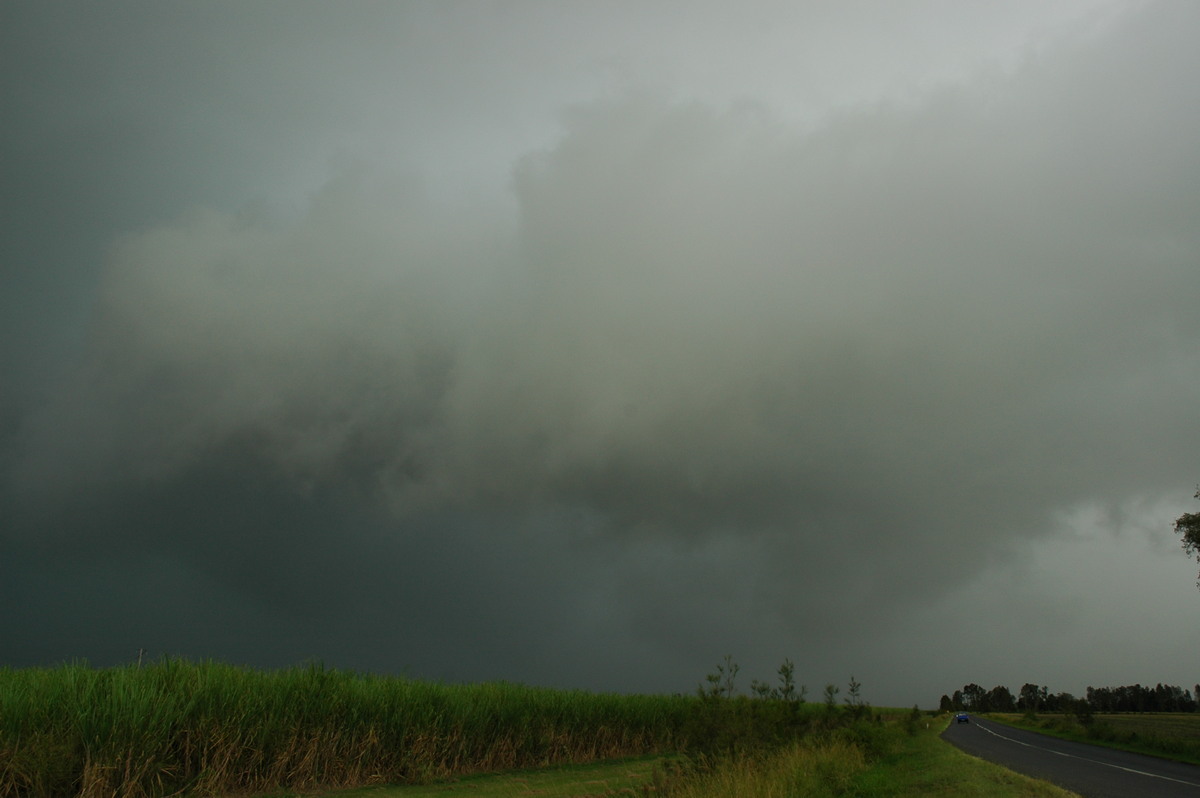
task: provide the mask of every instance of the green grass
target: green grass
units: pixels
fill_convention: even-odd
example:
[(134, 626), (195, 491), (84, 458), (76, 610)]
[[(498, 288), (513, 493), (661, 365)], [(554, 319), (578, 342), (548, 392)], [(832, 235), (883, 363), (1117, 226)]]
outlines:
[[(523, 770), (497, 774), (472, 776), (423, 785), (368, 787), (328, 793), (328, 798), (448, 798), (456, 794), (470, 795), (474, 798), (517, 798), (534, 795), (546, 798), (584, 798), (588, 796), (639, 795), (662, 783), (678, 766), (679, 758), (654, 756), (535, 770)], [(276, 794), (268, 798), (293, 798), (293, 794)]]
[(1043, 781), (1035, 780), (964, 753), (939, 737), (949, 720), (941, 718), (917, 730), (916, 734), (904, 738), (896, 749), (859, 774), (848, 794), (880, 797), (921, 796), (931, 798), (942, 796), (985, 796), (989, 798), (1066, 798), (1075, 794)]
[(1095, 714), (1090, 724), (1083, 725), (1074, 716), (1058, 714), (1044, 714), (1031, 720), (1019, 714), (995, 713), (988, 716), (998, 721), (1063, 738), (1200, 765), (1200, 713), (1137, 713)]
[(1132, 733), (1144, 736), (1157, 736), (1178, 741), (1195, 743), (1200, 748), (1200, 713), (1155, 713), (1153, 714), (1103, 714), (1094, 716), (1095, 722), (1108, 724), (1118, 731)]

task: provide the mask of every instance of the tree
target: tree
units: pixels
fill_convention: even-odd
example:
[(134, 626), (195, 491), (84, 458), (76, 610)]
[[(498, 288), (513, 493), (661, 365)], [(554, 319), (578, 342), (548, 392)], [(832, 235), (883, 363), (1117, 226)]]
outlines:
[[(796, 686), (794, 676), (795, 669), (794, 664), (790, 659), (785, 658), (777, 671), (779, 679), (779, 687), (773, 687), (765, 682), (761, 682), (756, 679), (751, 681), (751, 693), (758, 698), (768, 700), (777, 700), (795, 704), (803, 703), (808, 689), (805, 685)], [(724, 672), (724, 667), (719, 665), (718, 671)], [(711, 684), (714, 679), (714, 675), (710, 675), (709, 680)], [(720, 682), (720, 677), (716, 675), (716, 680)], [(707, 692), (701, 687), (702, 694)], [(736, 665), (732, 666), (736, 671)]]
[[(1196, 556), (1200, 562), (1200, 513), (1184, 513), (1174, 523), (1174, 529), (1176, 533), (1182, 535), (1182, 543), (1185, 553), (1189, 556)], [(1200, 499), (1200, 486), (1198, 486), (1194, 498)], [(1200, 588), (1200, 577), (1197, 584)]]
[(794, 678), (794, 662), (786, 658), (777, 671), (780, 685), (777, 691), (779, 699), (789, 702), (803, 703), (807, 692), (806, 686), (801, 684), (797, 690)]
[(1041, 693), (1038, 686), (1032, 683), (1025, 683), (1020, 690), (1019, 697), (1017, 704), (1017, 708), (1027, 713), (1036, 714), (1040, 706)]
[(971, 683), (963, 687), (962, 694), (962, 701), (965, 708), (977, 713), (982, 713), (990, 711), (987, 701), (988, 691), (977, 684)]
[(1064, 691), (1059, 693), (1049, 702), (1054, 708), (1052, 711), (1067, 713), (1072, 713), (1078, 700), (1073, 694)]
[(1084, 698), (1080, 698), (1074, 700), (1069, 707), (1065, 707), (1063, 711), (1068, 711), (1075, 715), (1078, 722), (1085, 727), (1091, 725), (1094, 719), (1091, 704)]
[(869, 709), (869, 707), (861, 696), (861, 683), (857, 681), (853, 675), (851, 675), (848, 690), (848, 695), (844, 700), (849, 709), (852, 716), (857, 719), (863, 716)]
[(1016, 711), (1016, 701), (1007, 687), (1000, 685), (993, 688), (987, 695), (987, 703), (989, 707), (989, 711), (996, 712), (1012, 712)]
[(840, 690), (836, 685), (830, 683), (825, 686), (823, 694), (825, 707), (828, 714), (832, 715), (837, 709), (837, 701), (836, 697)]
[(732, 655), (727, 655), (723, 664), (718, 664), (715, 672), (706, 675), (707, 687), (700, 685), (698, 692), (700, 696), (710, 698), (732, 698), (736, 693), (735, 679), (740, 668), (732, 659)]
[(776, 697), (776, 691), (772, 688), (770, 684), (753, 679), (750, 686), (751, 694), (760, 699), (768, 700)]

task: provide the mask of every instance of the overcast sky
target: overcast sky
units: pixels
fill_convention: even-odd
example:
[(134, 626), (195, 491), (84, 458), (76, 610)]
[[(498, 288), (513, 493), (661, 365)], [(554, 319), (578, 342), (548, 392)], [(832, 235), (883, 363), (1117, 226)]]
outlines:
[(129, 662), (142, 650), (275, 668), (317, 659), (335, 667), (451, 681), (503, 680), (595, 690), (691, 692), (727, 653), (741, 664), (743, 689), (790, 657), (812, 696), (855, 675), (873, 704), (924, 707), (969, 682), (1082, 693), (1086, 686), (1200, 682), (1197, 570), (1170, 528), (1200, 483), (1200, 48), (1200, 4), (1103, 0), (758, 2), (36, 2), (0, 5), (0, 206), (0, 666)]

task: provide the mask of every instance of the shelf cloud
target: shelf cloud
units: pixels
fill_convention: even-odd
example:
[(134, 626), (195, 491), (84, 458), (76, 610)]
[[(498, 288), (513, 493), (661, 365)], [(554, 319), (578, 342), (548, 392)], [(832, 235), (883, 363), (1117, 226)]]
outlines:
[[(56, 221), (31, 223), (28, 249), (81, 225), (94, 267), (47, 262), (43, 269), (87, 275), (80, 297), (12, 330), (78, 329), (44, 357), (4, 348), (15, 381), (3, 414), (4, 600), (27, 608), (0, 623), (0, 661), (24, 666), (83, 656), (107, 664), (140, 648), (273, 666), (316, 657), (336, 666), (452, 680), (495, 678), (602, 689), (687, 691), (728, 652), (765, 677), (787, 656), (811, 686), (857, 674), (877, 703), (928, 704), (966, 682), (1035, 680), (1078, 693), (1086, 683), (1190, 680), (1176, 654), (1197, 641), (1180, 627), (1195, 588), (1169, 527), (1194, 490), (1200, 346), (1194, 320), (1200, 257), (1200, 99), (1191, 7), (1147, 2), (1099, 18), (997, 65), (865, 98), (860, 77), (844, 104), (785, 106), (774, 80), (730, 98), (673, 85), (685, 62), (670, 44), (629, 38), (625, 77), (603, 92), (558, 87), (547, 133), (521, 138), (535, 102), (519, 57), (494, 62), (509, 94), (484, 98), (457, 82), (477, 73), (469, 41), (425, 80), (401, 75), (409, 109), (479, 103), (498, 121), (472, 130), (451, 111), (399, 131), (404, 158), (356, 155), (289, 170), (289, 125), (384, 142), (394, 108), (355, 132), (302, 110), (305, 80), (349, 109), (379, 80), (307, 52), (256, 62), (230, 29), (202, 27), (195, 37), (240, 48), (253, 84), (189, 89), (209, 99), (197, 133), (168, 91), (189, 73), (172, 66), (155, 91), (173, 116), (143, 130), (151, 171), (157, 142), (179, 148), (180, 175), (129, 174), (132, 211), (110, 211), (96, 181), (127, 178), (98, 165)], [(1100, 672), (1087, 652), (1062, 653), (1070, 627), (1149, 637)], [(446, 16), (387, 20), (402, 29), (442, 31), (476, 6), (450, 4)], [(206, 176), (201, 142), (235, 140), (233, 165)], [(73, 154), (24, 180), (69, 182), (83, 156)], [(468, 189), (467, 171), (476, 159), (502, 178), (498, 190)], [(45, 272), (26, 271), (10, 282), (25, 297), (45, 295)], [(499, 37), (516, 43), (535, 9), (519, 3)], [(292, 35), (318, 42), (322, 11), (308, 6)], [(246, 105), (294, 63), (284, 98)], [(125, 112), (119, 103), (82, 109), (84, 128)], [(976, 653), (939, 653), (954, 629)], [(913, 2), (913, 18), (967, 26)], [(262, 202), (238, 195), (253, 168)], [(580, 8), (543, 24), (584, 23)], [(347, 24), (359, 33), (371, 15), (360, 9)], [(1112, 590), (1113, 604), (1079, 598)], [(695, 35), (725, 42), (718, 26)], [(46, 251), (82, 255), (52, 240)]]

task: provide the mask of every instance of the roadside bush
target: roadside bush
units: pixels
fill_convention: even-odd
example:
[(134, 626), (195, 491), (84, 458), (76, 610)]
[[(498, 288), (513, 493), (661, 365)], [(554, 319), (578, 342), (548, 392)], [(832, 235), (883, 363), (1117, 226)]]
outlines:
[(740, 696), (732, 698), (708, 698), (701, 700), (683, 729), (682, 738), (686, 741), (688, 751), (700, 756), (714, 757), (743, 755), (764, 749), (771, 748), (804, 735), (810, 727), (812, 713), (801, 704), (775, 700), (751, 699)]
[(870, 760), (875, 760), (893, 753), (899, 746), (897, 726), (876, 720), (859, 720), (836, 730), (831, 735), (832, 739), (844, 742), (857, 748)]

